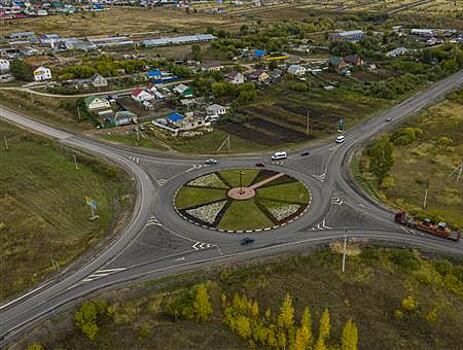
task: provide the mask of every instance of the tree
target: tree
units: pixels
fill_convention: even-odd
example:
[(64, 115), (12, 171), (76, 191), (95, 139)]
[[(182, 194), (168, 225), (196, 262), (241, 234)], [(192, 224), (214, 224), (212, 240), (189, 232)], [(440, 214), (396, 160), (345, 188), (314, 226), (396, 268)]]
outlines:
[(439, 146), (443, 148), (444, 149), (448, 148), (449, 146), (453, 144), (453, 142), (454, 142), (452, 138), (445, 136), (443, 136), (439, 138), (438, 141)]
[(327, 349), (325, 342), (328, 338), (330, 334), (331, 327), (330, 322), (330, 315), (328, 309), (325, 309), (323, 313), (320, 321), (319, 332), (318, 338), (315, 346), (315, 350), (323, 350)]
[(204, 321), (209, 319), (213, 312), (212, 306), (210, 300), (207, 289), (205, 284), (199, 284), (196, 289), (196, 294), (195, 299), (193, 303), (193, 308), (194, 308), (197, 320)]
[(94, 340), (96, 337), (99, 329), (98, 324), (101, 323), (107, 319), (112, 316), (112, 310), (106, 301), (102, 300), (98, 301), (87, 301), (82, 304), (75, 314), (74, 319), (75, 324), (81, 331), (85, 335), (91, 340)]
[(280, 313), (278, 317), (278, 325), (283, 328), (287, 330), (291, 329), (293, 327), (294, 319), (294, 309), (291, 296), (287, 293), (280, 309)]
[(201, 60), (201, 49), (200, 45), (196, 44), (193, 44), (191, 48), (192, 56), (194, 60), (199, 61)]
[(249, 338), (251, 335), (251, 326), (250, 321), (246, 316), (240, 315), (239, 315), (234, 322), (234, 327), (239, 336), (245, 339)]
[(32, 81), (34, 77), (33, 75), (33, 71), (32, 66), (22, 60), (16, 59), (11, 62), (10, 66), (10, 70), (11, 74), (16, 78), (14, 79), (25, 81)]
[(44, 350), (44, 348), (40, 343), (34, 342), (36, 343), (33, 343), (27, 347), (27, 350)]
[(342, 336), (342, 350), (357, 350), (358, 348), (358, 331), (357, 327), (354, 322), (350, 319), (346, 322), (346, 323), (343, 329)]
[(393, 154), (393, 146), (388, 137), (383, 137), (377, 141), (369, 148), (368, 153), (371, 159), (370, 166), (370, 170), (376, 177), (379, 185), (381, 185), (388, 174), (394, 163)]

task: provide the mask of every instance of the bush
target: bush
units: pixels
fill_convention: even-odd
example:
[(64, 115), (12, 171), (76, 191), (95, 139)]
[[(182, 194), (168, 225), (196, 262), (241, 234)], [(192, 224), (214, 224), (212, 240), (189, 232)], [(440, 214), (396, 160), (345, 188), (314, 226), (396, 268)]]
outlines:
[(412, 296), (408, 296), (402, 300), (402, 308), (406, 310), (407, 311), (414, 311), (416, 310), (418, 305), (417, 303)]
[(398, 266), (406, 270), (410, 271), (414, 271), (418, 270), (420, 266), (420, 262), (413, 252), (406, 250), (396, 250), (391, 253), (391, 261)]
[(115, 167), (107, 167), (105, 170), (105, 175), (110, 178), (113, 178), (117, 176), (118, 174), (119, 169)]
[(112, 317), (113, 313), (112, 309), (106, 301), (101, 300), (99, 301), (87, 301), (82, 304), (81, 305), (74, 316), (74, 321), (76, 326), (85, 336), (91, 340), (95, 339), (99, 330), (99, 326), (110, 318)]

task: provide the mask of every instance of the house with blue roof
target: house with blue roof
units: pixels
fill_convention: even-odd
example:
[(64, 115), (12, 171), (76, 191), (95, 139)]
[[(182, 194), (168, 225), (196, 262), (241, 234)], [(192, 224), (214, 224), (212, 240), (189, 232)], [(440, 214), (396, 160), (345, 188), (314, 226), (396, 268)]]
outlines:
[(262, 58), (267, 54), (266, 50), (263, 50), (258, 49), (254, 50), (254, 57), (257, 58)]
[(150, 79), (156, 80), (157, 79), (161, 79), (162, 75), (161, 71), (158, 69), (153, 69), (146, 72), (146, 75), (149, 80)]
[(171, 123), (178, 123), (184, 120), (186, 118), (183, 115), (177, 112), (172, 112), (167, 116), (167, 120)]

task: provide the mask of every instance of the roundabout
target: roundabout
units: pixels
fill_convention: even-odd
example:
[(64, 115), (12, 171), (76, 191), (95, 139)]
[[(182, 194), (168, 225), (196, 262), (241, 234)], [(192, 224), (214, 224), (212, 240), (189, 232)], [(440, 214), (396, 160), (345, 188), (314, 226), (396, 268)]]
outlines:
[(224, 232), (256, 232), (278, 228), (296, 220), (306, 212), (311, 202), (311, 195), (309, 190), (303, 182), (288, 174), (272, 170), (247, 168), (249, 169), (227, 169), (208, 173), (197, 177), (183, 183), (177, 190), (174, 197), (174, 206), (177, 214), (189, 222), (206, 228)]

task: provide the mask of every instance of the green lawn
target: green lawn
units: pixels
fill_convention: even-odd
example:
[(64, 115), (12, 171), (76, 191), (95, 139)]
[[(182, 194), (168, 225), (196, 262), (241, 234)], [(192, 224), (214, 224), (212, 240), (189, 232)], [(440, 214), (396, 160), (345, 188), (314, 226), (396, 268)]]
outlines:
[(233, 230), (249, 230), (269, 227), (274, 226), (272, 222), (256, 205), (252, 199), (251, 200), (239, 201), (233, 201), (231, 205), (225, 213), (218, 226), (220, 229)]
[(294, 182), (292, 183), (284, 184), (259, 188), (257, 190), (257, 198), (270, 199), (281, 201), (296, 203), (308, 203), (310, 198), (309, 193), (304, 185), (300, 182)]
[[(30, 134), (0, 121), (0, 135), (7, 137), (9, 149), (6, 152), (2, 141), (0, 148), (0, 234), (2, 238), (0, 242), (1, 259), (0, 270), (0, 299), (4, 299), (34, 285), (41, 280), (57, 266), (65, 266), (107, 234), (112, 226), (118, 222), (123, 211), (127, 210), (131, 201), (129, 194), (132, 185), (126, 174), (87, 155), (76, 153), (79, 169), (75, 169), (73, 152), (50, 140)], [(90, 211), (85, 202), (86, 195), (97, 200), (99, 220), (89, 221)]]
[[(463, 158), (463, 105), (448, 100), (426, 110), (417, 117), (410, 120), (404, 127), (415, 127), (423, 130), (423, 134), (417, 141), (405, 146), (394, 146), (394, 165), (390, 172), (390, 177), (386, 179), (381, 188), (377, 188), (375, 177), (368, 172), (368, 158), (365, 154), (357, 163), (360, 170), (361, 179), (378, 198), (394, 207), (404, 209), (414, 214), (435, 217), (439, 217), (453, 226), (463, 228), (463, 180), (458, 182), (448, 177)], [(439, 146), (438, 141), (443, 136), (450, 138), (453, 143), (448, 147)], [(429, 184), (427, 207), (423, 209), (423, 198), (428, 180)]]
[(184, 209), (189, 207), (208, 203), (216, 201), (222, 199), (226, 199), (226, 190), (222, 189), (206, 188), (202, 188), (183, 186), (178, 192), (175, 199), (176, 205), (178, 209)]
[[(240, 169), (232, 169), (230, 170), (224, 170), (219, 172), (221, 177), (225, 179), (232, 187), (236, 187), (240, 186)], [(249, 186), (252, 182), (259, 172), (259, 170), (255, 169), (243, 169), (242, 180), (243, 186)]]

